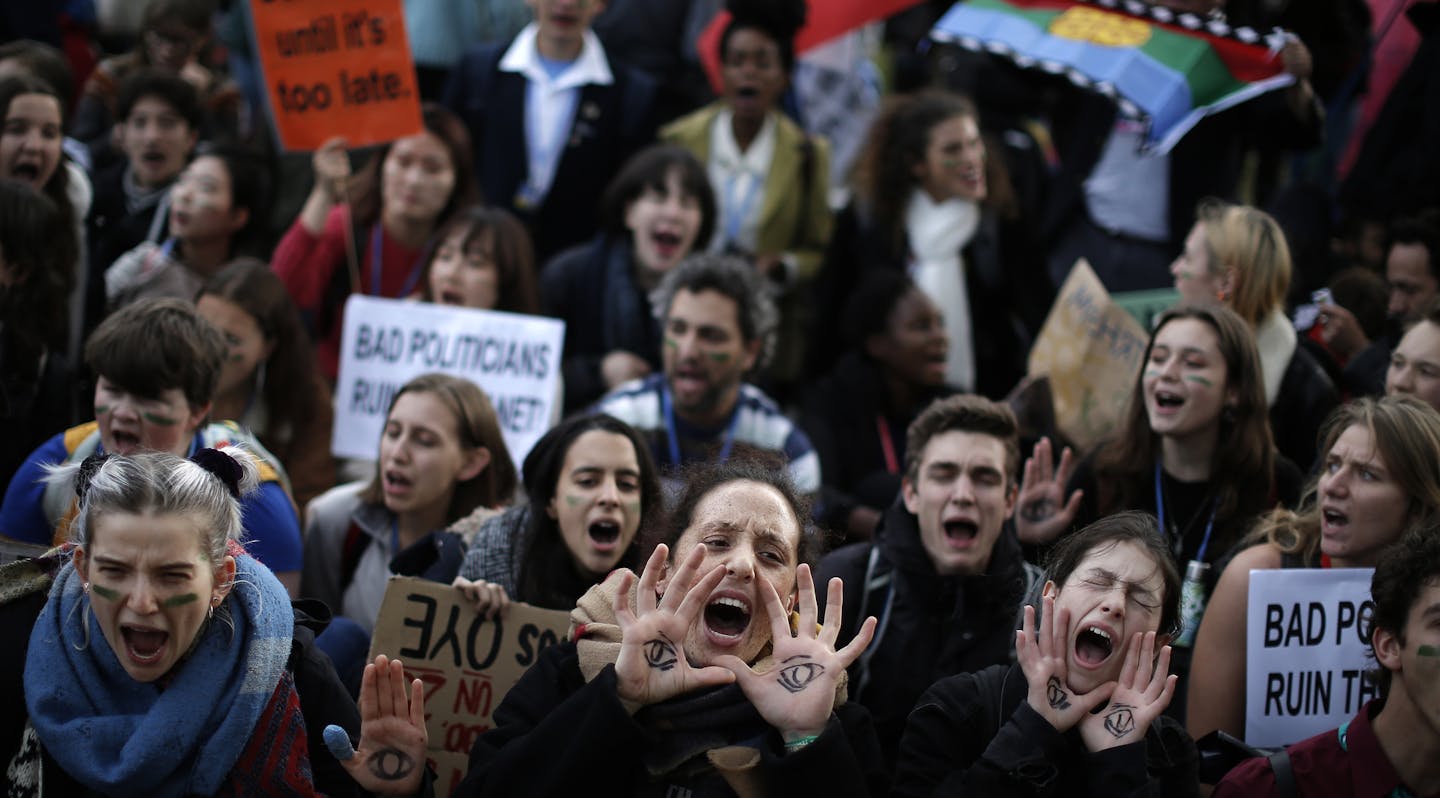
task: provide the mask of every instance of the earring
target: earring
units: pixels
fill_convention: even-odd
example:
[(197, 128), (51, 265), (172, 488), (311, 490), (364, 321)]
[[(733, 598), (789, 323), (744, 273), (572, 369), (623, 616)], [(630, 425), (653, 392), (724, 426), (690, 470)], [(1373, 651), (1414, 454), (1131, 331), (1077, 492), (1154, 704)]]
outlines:
[(90, 587), (88, 581), (86, 582), (82, 582), (82, 593), (88, 595)]

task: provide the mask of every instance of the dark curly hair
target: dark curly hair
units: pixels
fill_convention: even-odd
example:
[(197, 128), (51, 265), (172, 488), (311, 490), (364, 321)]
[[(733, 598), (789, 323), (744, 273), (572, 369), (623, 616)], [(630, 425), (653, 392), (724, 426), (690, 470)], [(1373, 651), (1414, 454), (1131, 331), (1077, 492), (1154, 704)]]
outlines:
[(672, 561), (677, 555), (676, 544), (693, 522), (695, 512), (701, 500), (715, 490), (731, 482), (752, 481), (773, 488), (779, 492), (794, 515), (800, 534), (797, 550), (797, 563), (814, 564), (823, 553), (823, 542), (819, 533), (810, 522), (811, 512), (809, 501), (796, 488), (779, 457), (751, 447), (737, 445), (728, 460), (717, 463), (694, 463), (684, 468), (681, 473), (683, 488), (671, 516), (669, 526), (656, 542), (669, 545)]
[[(1400, 540), (1388, 547), (1377, 565), (1372, 578), (1371, 592), (1374, 608), (1365, 631), (1367, 639), (1373, 642), (1375, 631), (1383, 629), (1393, 634), (1402, 646), (1406, 644), (1404, 628), (1424, 588), (1440, 585), (1440, 526), (1430, 525), (1407, 532)], [(1391, 677), (1389, 669), (1380, 666), (1375, 677), (1383, 694), (1388, 693)]]
[(732, 17), (722, 33), (719, 46), (721, 60), (725, 60), (731, 37), (736, 31), (744, 29), (758, 31), (772, 39), (778, 47), (782, 64), (787, 75), (793, 72), (795, 60), (794, 38), (807, 19), (807, 6), (805, 0), (728, 0), (726, 7)]

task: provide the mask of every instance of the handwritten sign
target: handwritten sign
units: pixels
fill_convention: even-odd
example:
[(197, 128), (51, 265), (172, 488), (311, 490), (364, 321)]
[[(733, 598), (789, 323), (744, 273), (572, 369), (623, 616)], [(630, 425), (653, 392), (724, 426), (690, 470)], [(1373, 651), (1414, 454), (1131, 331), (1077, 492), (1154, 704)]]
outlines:
[(564, 322), (543, 317), (445, 306), (351, 294), (346, 303), (339, 377), (336, 386), (332, 451), (337, 457), (375, 460), (388, 406), (403, 384), (420, 373), (443, 372), (467, 379), (484, 389), (496, 411), (504, 440), (517, 465), (548, 428), (557, 397)]
[(1087, 262), (1082, 259), (1073, 266), (1044, 324), (1028, 359), (1030, 376), (1048, 375), (1053, 393), (1056, 422), (1061, 431), (1083, 450), (1091, 447), (1110, 432), (1127, 407), (1149, 336), (1132, 316), (1114, 302)]
[(477, 615), (460, 592), (448, 585), (407, 577), (391, 577), (381, 606), (368, 658), (383, 653), (404, 663), (408, 679), (419, 678), (425, 683), (428, 754), (440, 777), (437, 794), (448, 796), (468, 768), (468, 755), (478, 737), (491, 728), (493, 711), (542, 650), (567, 638), (570, 614), (512, 602), (504, 614), (492, 621)]
[(1365, 634), (1373, 607), (1369, 590), (1374, 569), (1289, 569), (1251, 571), (1247, 620), (1246, 743), (1257, 746), (1287, 745), (1339, 726), (1353, 716), (1365, 702), (1378, 696), (1377, 687), (1366, 673), (1372, 666)]
[(352, 147), (383, 143), (422, 131), (418, 90), (403, 21), (402, 0), (252, 0), (251, 7), (256, 44), (273, 118), (282, 146), (290, 150), (313, 150), (331, 137), (344, 135)]

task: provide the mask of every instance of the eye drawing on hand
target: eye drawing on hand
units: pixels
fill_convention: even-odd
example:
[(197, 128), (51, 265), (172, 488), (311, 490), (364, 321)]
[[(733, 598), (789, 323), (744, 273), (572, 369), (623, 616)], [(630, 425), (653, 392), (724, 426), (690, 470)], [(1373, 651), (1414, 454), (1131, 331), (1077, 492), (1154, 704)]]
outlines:
[[(792, 693), (797, 693), (805, 689), (816, 679), (825, 673), (825, 667), (821, 664), (807, 661), (788, 665), (783, 665), (780, 669), (777, 679), (780, 685)], [(808, 656), (798, 655), (782, 661), (787, 664), (797, 659), (808, 660)]]
[(644, 644), (644, 653), (647, 664), (651, 667), (663, 671), (671, 670), (679, 661), (673, 644), (662, 634), (659, 638), (653, 639)]
[(1054, 501), (1048, 498), (1035, 500), (1027, 503), (1021, 508), (1021, 514), (1024, 520), (1031, 522), (1040, 522), (1048, 519), (1055, 514), (1057, 507)]
[(1131, 733), (1137, 728), (1132, 707), (1126, 704), (1113, 704), (1106, 713), (1104, 726), (1106, 730), (1118, 739)]
[(1051, 676), (1047, 683), (1047, 699), (1050, 706), (1055, 709), (1064, 710), (1070, 708), (1070, 703), (1068, 699), (1068, 694), (1058, 677)]
[(376, 777), (384, 780), (391, 781), (403, 779), (414, 770), (414, 762), (410, 756), (394, 748), (382, 749), (371, 755), (368, 763), (371, 771)]

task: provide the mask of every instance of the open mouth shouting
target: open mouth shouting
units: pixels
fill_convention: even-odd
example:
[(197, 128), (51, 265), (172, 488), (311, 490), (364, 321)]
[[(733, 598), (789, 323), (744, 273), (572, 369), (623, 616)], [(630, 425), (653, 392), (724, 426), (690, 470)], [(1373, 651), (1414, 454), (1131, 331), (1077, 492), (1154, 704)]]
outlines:
[(165, 652), (170, 633), (158, 629), (132, 624), (125, 624), (120, 627), (126, 655), (134, 664), (144, 667), (153, 665), (161, 661)]
[(1083, 668), (1096, 669), (1104, 665), (1115, 651), (1114, 641), (1115, 633), (1109, 628), (1099, 624), (1091, 624), (1081, 628), (1075, 635), (1073, 660)]
[(41, 164), (36, 160), (25, 159), (13, 163), (9, 170), (9, 176), (15, 179), (21, 180), (34, 185), (38, 183), (41, 172)]
[(465, 302), (464, 296), (458, 291), (452, 288), (448, 288), (440, 291), (435, 300), (438, 304), (457, 306), (463, 306)]
[(703, 615), (703, 626), (707, 639), (717, 647), (730, 648), (737, 646), (742, 642), (749, 627), (753, 615), (751, 605), (748, 599), (736, 592), (716, 592), (706, 606)]
[(974, 545), (979, 531), (978, 523), (973, 520), (961, 518), (944, 520), (942, 526), (947, 544), (954, 548), (967, 549)]
[(1172, 411), (1180, 407), (1184, 404), (1185, 400), (1184, 396), (1170, 390), (1157, 388), (1154, 393), (1154, 404), (1158, 411), (1163, 412)]
[(413, 490), (413, 481), (402, 473), (394, 470), (386, 470), (383, 475), (383, 488), (386, 495), (391, 496), (402, 496), (407, 495)]
[(1332, 506), (1322, 505), (1321, 517), (1322, 525), (1322, 534), (1339, 532), (1349, 525), (1349, 521), (1348, 515)]
[(620, 541), (622, 528), (619, 521), (611, 519), (600, 519), (591, 522), (587, 528), (587, 534), (590, 542), (595, 549), (602, 552), (610, 552), (617, 548)]
[(134, 453), (140, 448), (141, 438), (138, 433), (127, 430), (111, 428), (111, 434), (114, 444), (112, 453), (126, 455)]

